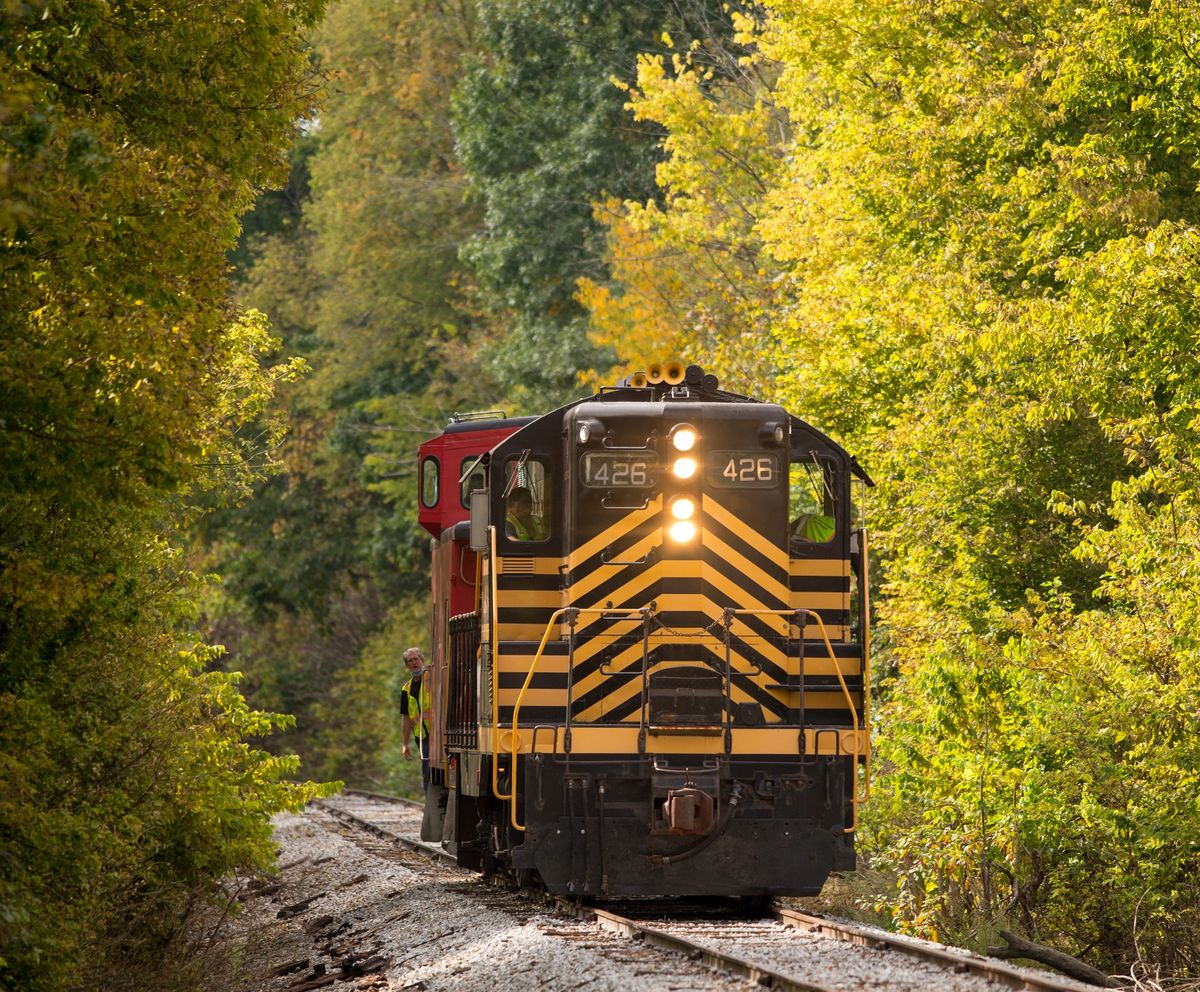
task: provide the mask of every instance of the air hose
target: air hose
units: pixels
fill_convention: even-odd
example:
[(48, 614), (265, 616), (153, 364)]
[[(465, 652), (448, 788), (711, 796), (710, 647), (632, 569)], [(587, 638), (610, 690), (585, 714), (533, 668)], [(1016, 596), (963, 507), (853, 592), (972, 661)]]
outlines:
[(712, 832), (702, 838), (698, 843), (683, 851), (670, 855), (650, 855), (648, 859), (651, 864), (660, 865), (672, 864), (689, 859), (701, 853), (714, 843), (724, 832), (733, 816), (743, 794), (742, 786), (738, 783), (734, 783), (730, 791), (728, 802)]

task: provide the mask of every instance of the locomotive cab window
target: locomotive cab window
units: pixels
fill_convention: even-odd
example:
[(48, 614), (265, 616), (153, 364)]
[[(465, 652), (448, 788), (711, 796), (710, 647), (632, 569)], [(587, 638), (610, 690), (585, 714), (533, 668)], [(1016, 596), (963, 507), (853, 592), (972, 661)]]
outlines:
[(553, 496), (548, 466), (545, 462), (531, 458), (526, 454), (506, 461), (504, 473), (504, 535), (511, 541), (522, 543), (534, 543), (546, 540), (550, 535), (550, 511)]
[(423, 507), (431, 509), (437, 505), (439, 496), (439, 463), (437, 458), (430, 456), (425, 458), (421, 465), (420, 478), (420, 500)]
[(789, 537), (792, 542), (803, 544), (824, 544), (832, 541), (836, 534), (836, 504), (831, 470), (828, 464), (815, 457), (795, 459), (789, 466)]

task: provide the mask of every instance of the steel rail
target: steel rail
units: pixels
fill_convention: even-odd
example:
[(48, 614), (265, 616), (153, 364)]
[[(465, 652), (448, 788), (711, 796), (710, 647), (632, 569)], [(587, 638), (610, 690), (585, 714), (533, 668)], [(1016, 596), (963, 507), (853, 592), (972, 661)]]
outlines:
[(564, 898), (553, 896), (555, 903), (565, 911), (585, 920), (593, 921), (603, 929), (662, 949), (680, 953), (713, 969), (720, 970), (751, 981), (763, 987), (782, 992), (833, 992), (828, 987), (779, 973), (727, 952), (716, 951), (705, 946), (602, 909), (578, 906)]
[(1047, 974), (1043, 977), (968, 950), (954, 948), (861, 925), (808, 914), (773, 904), (767, 911), (783, 924), (823, 935), (835, 939), (864, 946), (891, 949), (963, 973), (972, 973), (1008, 987), (1036, 992), (1079, 992), (1098, 988), (1066, 978)]
[[(1094, 992), (1096, 987), (1055, 975), (1034, 973), (973, 952), (844, 921), (809, 914), (771, 903), (766, 914), (784, 925), (817, 933), (828, 938), (873, 948), (887, 948), (961, 974), (969, 972), (1008, 988), (1039, 992)], [(567, 898), (543, 894), (543, 898), (560, 911), (581, 920), (594, 922), (602, 928), (663, 949), (685, 954), (688, 958), (782, 992), (831, 992), (827, 987), (778, 973), (737, 956), (712, 949), (601, 908), (583, 906)], [(405, 837), (319, 799), (311, 802), (343, 821), (439, 861), (457, 865), (456, 859), (437, 845)], [(344, 790), (344, 794), (383, 802), (421, 807), (415, 800), (358, 790)]]
[[(311, 800), (309, 805), (315, 806), (327, 812), (337, 819), (411, 851), (422, 853), (434, 860), (458, 866), (456, 857), (436, 845), (401, 835), (382, 827), (346, 810), (341, 809), (323, 800)], [(399, 797), (386, 797), (385, 801), (403, 803), (414, 803), (410, 800), (405, 800)], [(381, 798), (368, 793), (356, 793), (374, 798)]]

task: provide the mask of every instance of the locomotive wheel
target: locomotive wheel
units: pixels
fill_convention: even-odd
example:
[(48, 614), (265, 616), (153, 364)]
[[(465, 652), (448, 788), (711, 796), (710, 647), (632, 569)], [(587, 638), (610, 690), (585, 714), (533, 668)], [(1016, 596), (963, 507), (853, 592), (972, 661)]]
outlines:
[(485, 848), (482, 853), (480, 870), (483, 877), (488, 878), (495, 874), (498, 866), (498, 860), (490, 849)]
[(541, 891), (545, 888), (538, 871), (534, 868), (523, 868), (516, 870), (515, 874), (517, 886), (521, 889), (528, 889), (536, 891)]

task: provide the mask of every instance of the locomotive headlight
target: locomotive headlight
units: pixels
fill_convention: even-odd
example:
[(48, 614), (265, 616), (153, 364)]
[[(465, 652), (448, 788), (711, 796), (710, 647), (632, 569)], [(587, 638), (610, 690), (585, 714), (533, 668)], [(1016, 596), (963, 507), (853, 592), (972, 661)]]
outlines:
[(685, 424), (675, 426), (671, 433), (671, 440), (675, 449), (682, 452), (690, 451), (695, 447), (698, 437), (696, 430), (692, 426)]
[(688, 520), (695, 515), (695, 504), (693, 500), (687, 497), (681, 497), (674, 500), (670, 505), (670, 510), (673, 516), (678, 520)]
[(672, 524), (668, 531), (670, 538), (675, 541), (680, 543), (690, 541), (695, 538), (697, 532), (697, 528), (695, 524), (689, 520), (680, 520)]
[(675, 476), (680, 479), (689, 479), (693, 477), (697, 470), (697, 460), (691, 457), (682, 457), (675, 460), (672, 466), (672, 471)]

